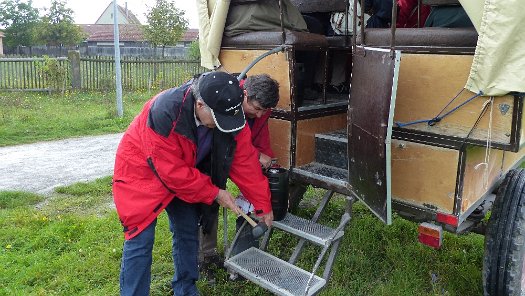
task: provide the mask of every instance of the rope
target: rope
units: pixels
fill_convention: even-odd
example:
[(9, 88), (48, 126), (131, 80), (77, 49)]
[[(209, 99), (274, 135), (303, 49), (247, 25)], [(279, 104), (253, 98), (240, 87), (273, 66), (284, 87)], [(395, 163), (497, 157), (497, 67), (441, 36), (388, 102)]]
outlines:
[(489, 171), (490, 155), (491, 145), (492, 125), (493, 113), (494, 97), (490, 97), (490, 99), (485, 102), (483, 106), (484, 109), (486, 105), (490, 104), (491, 106), (489, 118), (489, 121), (487, 133), (487, 137), (485, 155), (484, 162), (478, 164), (473, 168), (476, 170), (483, 166), (485, 167), (484, 172), (483, 178), (484, 188), (486, 190), (488, 189), (489, 177)]
[(407, 123), (395, 122), (396, 126), (399, 127), (403, 127), (416, 124), (423, 123), (427, 123), (429, 126), (433, 126), (447, 116), (458, 110), (460, 108), (476, 98), (484, 94), (481, 91), (477, 94), (469, 98), (451, 110), (442, 115), (440, 114), (457, 99), (464, 90), (463, 88), (434, 118), (430, 119), (425, 119), (408, 122)]

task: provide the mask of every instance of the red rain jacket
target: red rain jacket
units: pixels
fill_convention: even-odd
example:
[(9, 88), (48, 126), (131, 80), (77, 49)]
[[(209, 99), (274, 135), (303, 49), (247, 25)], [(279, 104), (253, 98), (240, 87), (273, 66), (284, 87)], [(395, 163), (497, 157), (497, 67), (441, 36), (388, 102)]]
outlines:
[(252, 143), (256, 149), (260, 152), (265, 154), (271, 157), (274, 157), (273, 151), (272, 151), (270, 143), (270, 137), (268, 124), (268, 120), (271, 114), (271, 110), (268, 110), (264, 115), (259, 118), (255, 118), (254, 123), (251, 129), (251, 137)]
[[(123, 136), (117, 150), (113, 180), (113, 188), (114, 200), (119, 217), (124, 228), (125, 238), (130, 239), (137, 235), (149, 225), (175, 197), (190, 203), (202, 203), (211, 204), (218, 193), (219, 188), (212, 184), (211, 179), (196, 169), (196, 128), (193, 112), (188, 111), (194, 109), (194, 99), (187, 85), (165, 91), (157, 95), (147, 102), (141, 112), (133, 121)], [(251, 134), (247, 124), (234, 138), (237, 143), (233, 161), (229, 173), (230, 178), (253, 205), (257, 214), (262, 215), (271, 211), (270, 193), (267, 179), (263, 175), (257, 158), (258, 154), (251, 142)], [(163, 120), (152, 121), (150, 113), (158, 113)], [(155, 100), (159, 100), (158, 106), (153, 107)], [(170, 119), (169, 126), (166, 125), (166, 118)]]
[[(271, 110), (268, 110), (264, 115), (259, 118), (255, 118), (253, 125), (251, 129), (251, 137), (253, 146), (260, 152), (265, 154), (271, 157), (274, 157), (273, 151), (272, 151), (270, 143), (270, 137), (268, 124), (268, 120), (271, 114)], [(245, 79), (240, 81), (240, 86), (244, 88)]]

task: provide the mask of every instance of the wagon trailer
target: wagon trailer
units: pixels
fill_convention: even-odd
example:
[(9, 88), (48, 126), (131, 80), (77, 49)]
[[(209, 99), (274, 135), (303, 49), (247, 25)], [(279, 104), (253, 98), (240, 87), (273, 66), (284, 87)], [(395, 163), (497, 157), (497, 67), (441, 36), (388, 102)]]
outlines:
[[(463, 5), (475, 27), (461, 28), (395, 28), (397, 5), (393, 5), (391, 28), (365, 29), (357, 23), (366, 17), (359, 7), (359, 0), (290, 0), (303, 14), (318, 13), (344, 15), (343, 35), (328, 36), (285, 28), (281, 9), (281, 29), (276, 31), (253, 31), (230, 37), (223, 36), (214, 41), (212, 32), (221, 32), (220, 16), (225, 17), (229, 5), (258, 2), (254, 0), (232, 0), (224, 2), (217, 1), (203, 18), (212, 26), (209, 33), (201, 32), (201, 38), (209, 38), (210, 55), (223, 72), (240, 73), (255, 60), (246, 75), (268, 73), (280, 83), (280, 100), (269, 121), (272, 147), (281, 166), (289, 169), (289, 211), (263, 238), (259, 248), (253, 247), (238, 253), (229, 252), (225, 265), (232, 271), (278, 295), (315, 295), (327, 286), (344, 232), (350, 221), (352, 204), (359, 199), (384, 223), (391, 224), (393, 210), (405, 219), (418, 222), (418, 240), (434, 248), (441, 248), (443, 231), (459, 234), (474, 231), (485, 235), (485, 251), (483, 267), (484, 295), (524, 295), (525, 288), (525, 171), (519, 168), (525, 154), (524, 144), (523, 109), (525, 51), (525, 32), (519, 28), (525, 4), (518, 1), (483, 1), (423, 0), (421, 4), (437, 7), (444, 5)], [(290, 258), (280, 258), (268, 252), (271, 234), (276, 231), (284, 231), (301, 238)], [(327, 190), (314, 215), (307, 218), (294, 215), (294, 211), (309, 185)], [(319, 224), (319, 219), (335, 192), (345, 196), (346, 210), (335, 228)], [(310, 270), (301, 269), (296, 263), (306, 244), (318, 245), (319, 256)], [(338, 74), (345, 83), (347, 91), (334, 92), (330, 84)], [(315, 60), (314, 71), (320, 83), (316, 88), (304, 75)], [(490, 210), (488, 225), (481, 223)], [(345, 72), (336, 71), (342, 63)], [(234, 238), (232, 250), (237, 242)]]

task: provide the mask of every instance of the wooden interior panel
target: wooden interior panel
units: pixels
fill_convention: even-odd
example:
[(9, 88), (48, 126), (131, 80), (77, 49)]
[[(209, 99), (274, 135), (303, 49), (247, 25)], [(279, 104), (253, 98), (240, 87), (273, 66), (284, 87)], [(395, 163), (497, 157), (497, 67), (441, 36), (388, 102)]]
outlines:
[(521, 147), (519, 151), (515, 153), (513, 152), (505, 151), (504, 154), (503, 161), (502, 174), (504, 175), (511, 169), (517, 167), (519, 167), (523, 161), (525, 157), (525, 147)]
[(447, 213), (452, 213), (454, 204), (456, 179), (459, 156), (459, 151), (416, 143), (398, 140), (392, 140), (392, 195), (394, 199), (418, 206), (434, 209)]
[(288, 121), (278, 119), (270, 118), (268, 123), (269, 125), (271, 146), (274, 153), (274, 157), (277, 158), (277, 163), (282, 166), (286, 168), (290, 168), (290, 156), (291, 134), (291, 123)]
[[(279, 89), (280, 99), (276, 109), (291, 110), (290, 95), (290, 71), (289, 62), (287, 58), (287, 54), (281, 52), (266, 57), (257, 63), (247, 74), (249, 75), (262, 74), (264, 73), (269, 75), (274, 79), (278, 81), (280, 85)], [(230, 73), (239, 73), (255, 59), (266, 52), (266, 50), (221, 50), (219, 57), (223, 68)]]
[[(418, 120), (434, 118), (463, 88), (468, 78), (473, 57), (469, 55), (406, 54), (402, 54), (395, 110), (395, 121), (404, 123)], [(451, 136), (466, 137), (476, 121), (482, 109), (483, 104), (487, 101), (487, 97), (478, 97), (445, 118), (440, 122), (433, 126), (423, 123), (416, 124), (405, 127), (407, 129), (422, 131)], [(495, 98), (492, 120), (492, 141), (505, 144), (510, 143), (512, 123), (512, 116), (514, 105), (513, 96), (508, 95)], [(485, 140), (487, 136), (487, 131), (489, 124), (489, 113), (488, 111), (471, 135), (472, 139)], [(443, 113), (451, 110), (475, 94), (465, 89), (463, 92)]]
[(463, 181), (463, 188), (462, 197), (461, 212), (466, 212), (472, 206), (486, 193), (490, 190), (492, 185), (500, 179), (502, 167), (504, 150), (489, 149), (489, 153), (487, 158), (486, 153), (486, 148), (477, 146), (468, 146), (466, 152), (466, 160)]
[(297, 131), (296, 154), (296, 166), (300, 166), (311, 162), (314, 160), (315, 150), (315, 134), (342, 129), (346, 129), (347, 123), (347, 114), (345, 113), (323, 117), (301, 120), (297, 122)]

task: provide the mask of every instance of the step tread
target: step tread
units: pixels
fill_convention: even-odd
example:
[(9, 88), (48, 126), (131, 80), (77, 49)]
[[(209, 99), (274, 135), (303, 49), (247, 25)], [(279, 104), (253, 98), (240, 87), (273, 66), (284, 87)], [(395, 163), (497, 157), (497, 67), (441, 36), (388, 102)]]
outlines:
[(348, 178), (348, 170), (343, 169), (331, 166), (316, 162), (310, 163), (293, 169), (293, 173), (307, 175), (321, 180), (326, 179), (327, 181), (337, 183), (341, 185), (346, 185)]
[[(288, 212), (283, 219), (278, 221), (274, 221), (272, 225), (274, 227), (293, 234), (323, 247), (335, 234), (335, 229), (329, 227), (324, 225), (313, 222), (307, 219), (302, 218), (289, 213)], [(340, 238), (344, 235), (344, 231), (340, 231), (334, 238), (335, 241)]]
[(348, 196), (353, 194), (352, 189), (348, 181), (348, 170), (335, 167), (316, 162), (313, 162), (308, 164), (292, 169), (290, 173), (291, 178), (296, 181), (331, 190)]
[[(278, 295), (285, 295), (289, 296), (296, 295), (304, 295), (307, 284), (312, 274), (304, 270), (272, 255), (253, 247), (225, 261), (225, 266), (235, 272), (249, 280)], [(326, 280), (316, 275), (314, 275), (307, 295), (313, 295), (326, 285)]]
[(347, 137), (347, 133), (346, 129), (342, 129), (338, 130), (324, 133), (319, 133), (315, 134), (316, 139), (317, 138), (320, 138), (337, 141), (346, 143), (348, 142)]

